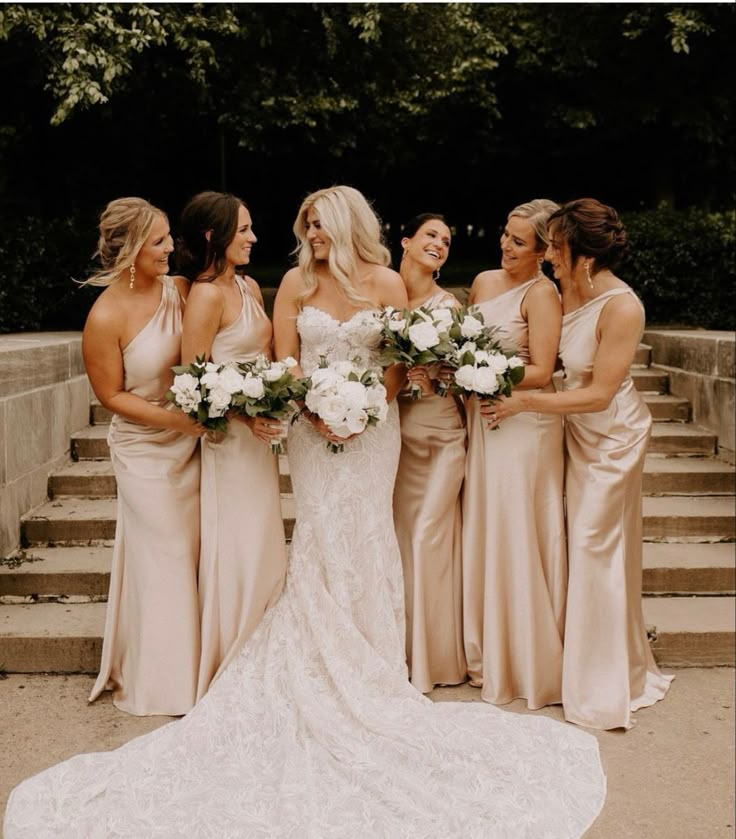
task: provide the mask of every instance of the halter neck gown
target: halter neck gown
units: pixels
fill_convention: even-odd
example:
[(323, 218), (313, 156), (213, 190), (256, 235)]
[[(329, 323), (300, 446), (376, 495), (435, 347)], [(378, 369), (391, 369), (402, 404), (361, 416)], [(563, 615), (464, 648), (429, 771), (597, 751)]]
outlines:
[[(227, 665), (261, 620), (266, 610), (278, 597), (283, 586), (286, 569), (286, 548), (280, 504), (278, 458), (240, 421), (232, 420), (226, 433), (214, 440), (203, 438), (201, 498), (202, 535), (199, 574), (202, 650), (197, 691), (197, 700), (206, 693), (212, 681)], [(244, 362), (253, 360), (260, 354), (271, 357), (272, 325), (261, 304), (242, 278), (235, 277), (243, 299), (240, 315), (232, 324), (216, 333), (211, 350), (212, 361), (218, 364), (230, 361)]]
[[(488, 430), (479, 410), (479, 400), (468, 399), (468, 452), (463, 500), (463, 564), (465, 648), (471, 682), (482, 686), (482, 699), (500, 705), (524, 697), (531, 709), (561, 702), (563, 633), (567, 582), (563, 493), (563, 434), (561, 417), (547, 414), (521, 413), (508, 418), (494, 430)], [(503, 328), (503, 343), (516, 350), (525, 363), (530, 362), (528, 326), (520, 311), (524, 298), (536, 283), (550, 281), (539, 276), (478, 305), (487, 324)], [(529, 393), (555, 390), (551, 382), (545, 389), (529, 389)]]
[[(641, 606), (642, 572), (642, 527), (641, 494), (643, 465), (652, 422), (650, 412), (627, 374), (606, 410), (565, 416), (565, 472), (569, 582), (562, 689), (565, 718), (571, 722), (602, 729), (629, 728), (635, 723), (630, 713), (664, 698), (672, 678), (661, 674), (655, 664), (648, 641)], [(604, 293), (563, 317), (560, 353), (565, 372), (564, 390), (589, 386), (598, 345), (596, 334), (598, 319), (605, 305), (615, 296), (628, 293), (638, 300), (631, 289), (618, 287)]]
[[(113, 415), (108, 438), (117, 485), (117, 522), (100, 673), (88, 701), (93, 701), (104, 690), (112, 690), (115, 706), (134, 715), (183, 715), (194, 706), (200, 648), (197, 591), (197, 567), (199, 548), (199, 498), (200, 464), (198, 438), (168, 429), (153, 428)], [(163, 276), (161, 301), (153, 317), (123, 350), (124, 389), (154, 404), (174, 409), (164, 398), (173, 380), (172, 366), (180, 363), (182, 301), (172, 278)]]
[[(425, 694), (438, 684), (458, 684), (466, 681), (467, 675), (462, 636), (461, 492), (464, 473), (466, 442), (464, 415), (455, 398), (430, 394), (414, 401), (407, 391), (398, 395), (401, 429), (401, 452), (394, 493), (394, 519), (403, 567), (406, 615), (406, 650), (412, 685)], [(422, 305), (429, 308), (452, 305), (456, 298), (441, 290)]]

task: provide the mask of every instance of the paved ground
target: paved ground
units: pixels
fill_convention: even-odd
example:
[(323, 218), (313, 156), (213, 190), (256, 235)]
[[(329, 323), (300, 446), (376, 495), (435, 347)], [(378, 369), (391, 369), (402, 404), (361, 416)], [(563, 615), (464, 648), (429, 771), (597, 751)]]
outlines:
[[(679, 670), (666, 701), (637, 713), (638, 725), (630, 732), (596, 732), (608, 781), (608, 798), (602, 814), (585, 839), (724, 839), (734, 837), (734, 670), (729, 668)], [(166, 717), (134, 718), (116, 710), (107, 697), (88, 707), (85, 700), (94, 681), (87, 676), (12, 676), (0, 681), (0, 813), (4, 810), (9, 790), (25, 777), (77, 753), (113, 748), (168, 721)], [(437, 689), (432, 696), (436, 700), (478, 701), (478, 690), (464, 687)], [(555, 719), (562, 719), (559, 707), (538, 712)], [(521, 701), (506, 707), (513, 712), (526, 712)]]

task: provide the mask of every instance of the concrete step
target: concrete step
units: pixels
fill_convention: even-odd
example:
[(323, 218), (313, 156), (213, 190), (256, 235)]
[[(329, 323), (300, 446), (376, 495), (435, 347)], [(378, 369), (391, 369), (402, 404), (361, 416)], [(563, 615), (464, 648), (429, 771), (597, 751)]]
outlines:
[(93, 425), (109, 424), (113, 414), (96, 400), (92, 400), (90, 404), (90, 423)]
[(687, 593), (719, 594), (736, 593), (736, 569), (734, 561), (734, 544), (725, 542), (704, 544), (680, 543), (644, 543), (643, 548), (643, 593), (648, 594)]
[(94, 673), (98, 671), (101, 654), (106, 603), (67, 604), (53, 603), (40, 603), (32, 605), (0, 606), (0, 667), (9, 672), (31, 673), (46, 672), (77, 673), (83, 672)]
[(642, 393), (659, 394), (666, 394), (669, 390), (669, 376), (667, 372), (654, 367), (642, 368), (632, 367), (631, 372), (632, 379), (637, 390)]
[(637, 348), (632, 366), (641, 367), (647, 367), (651, 365), (652, 351), (651, 346), (641, 343)]
[(64, 597), (106, 597), (108, 592), (112, 554), (112, 543), (100, 545), (61, 547), (34, 547), (17, 553), (0, 563), (0, 598), (28, 598), (36, 596), (43, 598)]
[(643, 518), (643, 536), (645, 541), (660, 542), (710, 542), (733, 541), (736, 537), (734, 496), (655, 496), (642, 498)]
[(736, 472), (731, 465), (711, 457), (669, 457), (662, 455), (648, 455), (645, 460), (643, 483), (643, 491), (645, 495), (681, 494), (688, 495), (707, 495), (734, 494), (736, 490)]
[(21, 536), (23, 545), (87, 545), (113, 539), (115, 534), (116, 512), (116, 498), (98, 498), (94, 499), (70, 497), (64, 497), (44, 503), (21, 518)]
[(736, 597), (645, 597), (642, 602), (646, 626), (655, 628), (656, 639), (652, 641), (652, 649), (659, 664), (670, 666), (733, 666), (736, 652)]
[[(115, 531), (117, 502), (115, 498), (90, 498), (62, 497), (42, 504), (21, 518), (22, 541), (25, 546), (36, 545), (88, 545), (114, 539)], [(295, 511), (295, 503), (292, 493), (282, 493), (281, 502), (286, 538), (290, 539), (293, 531)]]
[(95, 425), (74, 433), (71, 438), (71, 452), (73, 460), (102, 459), (110, 459), (109, 448), (107, 443), (108, 425)]
[(654, 423), (651, 436), (647, 450), (649, 454), (683, 454), (712, 455), (716, 453), (717, 441), (717, 436), (706, 429), (691, 424), (669, 423)]
[(658, 422), (688, 422), (690, 419), (690, 403), (687, 399), (665, 394), (644, 394), (643, 397), (645, 402), (649, 408), (653, 419)]
[(51, 474), (49, 478), (49, 498), (55, 498), (61, 496), (92, 497), (113, 497), (117, 494), (115, 478), (111, 460), (82, 460), (70, 464), (59, 471)]

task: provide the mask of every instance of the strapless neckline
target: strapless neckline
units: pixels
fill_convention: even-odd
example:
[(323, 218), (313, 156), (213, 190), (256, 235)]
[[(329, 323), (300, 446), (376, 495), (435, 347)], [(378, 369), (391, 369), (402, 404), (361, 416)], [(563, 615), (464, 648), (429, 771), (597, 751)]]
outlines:
[(302, 306), (300, 314), (308, 309), (321, 313), (339, 326), (345, 326), (352, 322), (358, 315), (366, 313), (376, 313), (379, 309), (361, 309), (357, 311), (349, 318), (345, 320), (340, 320), (325, 310), (312, 305)]

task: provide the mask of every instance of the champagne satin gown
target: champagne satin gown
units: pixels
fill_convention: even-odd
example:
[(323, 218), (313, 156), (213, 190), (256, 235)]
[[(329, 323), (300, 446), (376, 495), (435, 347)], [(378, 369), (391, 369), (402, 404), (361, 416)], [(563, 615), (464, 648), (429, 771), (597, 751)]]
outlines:
[[(200, 462), (198, 438), (172, 430), (152, 428), (113, 415), (108, 438), (118, 493), (116, 532), (100, 672), (88, 701), (93, 701), (105, 690), (112, 690), (115, 706), (134, 715), (184, 715), (194, 706), (200, 649), (197, 574), (199, 547), (199, 498)], [(124, 389), (152, 403), (176, 410), (164, 398), (174, 378), (171, 367), (180, 363), (182, 301), (172, 278), (162, 277), (162, 299), (153, 317), (123, 350)]]
[[(462, 631), (461, 492), (465, 468), (466, 434), (463, 413), (453, 396), (422, 395), (421, 399), (413, 400), (408, 391), (398, 395), (401, 429), (401, 452), (393, 499), (395, 527), (401, 553), (404, 581), (406, 617), (406, 653), (413, 686), (425, 694), (438, 684), (459, 684), (467, 680)], [(456, 298), (444, 291), (431, 297), (423, 306), (451, 305)]]
[[(606, 410), (567, 415), (565, 427), (566, 456), (565, 463), (569, 581), (563, 672), (563, 706), (566, 720), (598, 729), (629, 728), (635, 723), (630, 713), (664, 698), (672, 678), (661, 674), (655, 664), (647, 638), (641, 604), (642, 580), (642, 524), (641, 495), (643, 466), (651, 427), (650, 413), (628, 374)], [(597, 321), (606, 303), (618, 294), (635, 294), (629, 288), (613, 288), (563, 317), (560, 355), (565, 369), (564, 390), (589, 386), (598, 343), (596, 336)]]
[[(479, 400), (468, 399), (468, 451), (463, 499), (463, 565), (465, 650), (472, 684), (482, 686), (482, 699), (495, 704), (505, 704), (522, 697), (532, 709), (561, 702), (562, 657), (567, 577), (563, 493), (563, 434), (560, 416), (524, 412), (508, 418), (495, 430), (488, 430), (479, 410)], [(535, 283), (550, 281), (539, 276), (478, 306), (487, 324), (503, 328), (502, 342), (515, 349), (526, 364), (529, 360), (528, 325), (520, 313), (523, 299)], [(528, 392), (554, 391), (552, 383), (548, 387)]]
[[(226, 434), (218, 435), (216, 443), (204, 437), (202, 444), (201, 519), (202, 531), (199, 579), (202, 648), (197, 691), (198, 700), (206, 693), (211, 683), (227, 665), (260, 622), (266, 610), (278, 597), (283, 586), (286, 569), (285, 537), (280, 505), (278, 458), (239, 420), (231, 420)], [(242, 278), (235, 277), (243, 299), (240, 315), (234, 323), (217, 333), (211, 348), (211, 360), (218, 364), (230, 361), (244, 362), (253, 360), (261, 353), (271, 358), (272, 325), (261, 304)]]

